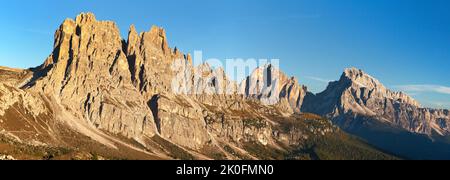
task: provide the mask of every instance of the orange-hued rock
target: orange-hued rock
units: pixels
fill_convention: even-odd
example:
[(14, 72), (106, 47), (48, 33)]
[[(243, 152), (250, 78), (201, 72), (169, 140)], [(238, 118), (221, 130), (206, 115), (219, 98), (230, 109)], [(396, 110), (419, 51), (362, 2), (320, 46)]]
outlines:
[(41, 67), (47, 71), (46, 75), (37, 80), (30, 89), (34, 91), (40, 91), (59, 100), (61, 105), (72, 113), (78, 118), (91, 122), (94, 126), (109, 132), (132, 138), (144, 135), (154, 136), (155, 132), (152, 113), (148, 107), (146, 100), (142, 98), (140, 93), (133, 85), (127, 57), (123, 49), (124, 45), (118, 29), (115, 23), (107, 21), (97, 21), (93, 14), (88, 13), (77, 16), (75, 20), (66, 19), (55, 34), (55, 48), (49, 60)]
[[(54, 120), (67, 125), (75, 131), (111, 148), (117, 148), (117, 143), (109, 138), (109, 134), (133, 139), (145, 147), (150, 147), (155, 137), (160, 137), (177, 146), (193, 150), (200, 150), (213, 142), (239, 142), (235, 146), (240, 146), (240, 141), (257, 141), (266, 145), (276, 145), (276, 141), (272, 136), (271, 120), (266, 122), (267, 116), (285, 116), (293, 113), (290, 107), (277, 110), (273, 107), (265, 106), (239, 93), (237, 83), (229, 80), (222, 68), (214, 69), (205, 63), (195, 68), (192, 64), (192, 57), (188, 54), (184, 54), (177, 48), (171, 49), (168, 44), (165, 29), (154, 26), (147, 32), (138, 33), (133, 25), (129, 29), (127, 41), (123, 41), (115, 23), (107, 21), (98, 21), (92, 13), (82, 13), (74, 19), (66, 19), (56, 32), (53, 52), (41, 66), (33, 70), (34, 76), (26, 80), (26, 84), (21, 91), (34, 93), (46, 97), (54, 109)], [(251, 125), (244, 126), (246, 119), (258, 119), (258, 124), (265, 124), (257, 129)], [(218, 123), (229, 124), (221, 130), (217, 129)], [(224, 116), (217, 116), (221, 111), (230, 115)], [(168, 152), (160, 152), (159, 156)], [(250, 109), (258, 107), (256, 111)]]
[[(333, 119), (345, 112), (353, 112), (365, 115), (377, 115), (399, 121), (404, 128), (419, 133), (429, 133), (430, 127), (444, 135), (450, 132), (447, 126), (449, 119), (448, 111), (420, 108), (417, 102), (403, 93), (391, 92), (375, 79), (356, 69), (347, 70), (339, 82), (332, 83), (328, 90), (312, 98), (306, 87), (299, 84), (298, 80), (285, 74), (271, 65), (265, 65), (258, 68), (242, 82), (233, 82), (226, 74), (224, 68), (213, 68), (206, 63), (194, 67), (191, 54), (185, 54), (177, 48), (170, 49), (165, 29), (154, 26), (147, 32), (138, 32), (133, 24), (129, 29), (128, 37), (122, 38), (116, 23), (109, 21), (100, 21), (91, 13), (82, 13), (74, 19), (66, 19), (55, 33), (53, 51), (40, 67), (24, 70), (0, 67), (0, 141), (0, 145), (6, 139), (9, 146), (32, 153), (16, 154), (4, 158), (13, 157), (17, 159), (101, 159), (106, 158), (117, 159), (302, 159), (316, 156), (302, 153), (304, 149), (317, 142), (350, 148), (351, 152), (333, 152), (329, 154), (341, 154), (346, 158), (392, 158), (385, 154), (367, 147), (359, 141), (353, 141), (329, 121), (314, 114), (304, 114), (302, 110), (315, 112)], [(363, 154), (367, 157), (358, 157), (354, 154)], [(343, 142), (331, 138), (344, 138)], [(0, 157), (4, 155), (0, 148)]]

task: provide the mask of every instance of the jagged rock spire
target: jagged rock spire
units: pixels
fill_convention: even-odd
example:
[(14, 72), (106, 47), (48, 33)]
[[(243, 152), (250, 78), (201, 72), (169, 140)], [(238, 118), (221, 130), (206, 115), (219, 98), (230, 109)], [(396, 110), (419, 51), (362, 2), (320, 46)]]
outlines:
[(128, 52), (124, 52), (124, 42), (120, 36), (119, 30), (116, 24), (110, 21), (97, 21), (93, 13), (82, 13), (74, 19), (66, 19), (55, 33), (55, 43), (53, 52), (43, 66), (45, 73), (36, 72), (44, 76), (36, 79), (30, 89), (43, 92), (58, 99), (64, 107), (78, 116), (89, 121), (98, 128), (129, 137), (136, 137), (144, 134), (152, 136), (155, 132), (152, 114), (147, 105), (146, 101), (134, 87), (127, 57)]
[(258, 68), (248, 77), (241, 84), (240, 93), (250, 98), (255, 98), (263, 101), (267, 104), (275, 104), (285, 102), (289, 103), (288, 107), (290, 107), (292, 112), (300, 112), (301, 107), (303, 103), (304, 98), (307, 92), (307, 88), (305, 86), (301, 86), (296, 78), (290, 78), (285, 74), (277, 68), (270, 64), (268, 64)]

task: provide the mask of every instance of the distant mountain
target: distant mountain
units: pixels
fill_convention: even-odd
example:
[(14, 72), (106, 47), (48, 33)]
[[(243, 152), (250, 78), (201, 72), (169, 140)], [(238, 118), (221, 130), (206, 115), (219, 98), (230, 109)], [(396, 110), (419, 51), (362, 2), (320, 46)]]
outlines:
[(325, 91), (315, 95), (307, 91), (307, 87), (299, 84), (296, 78), (290, 77), (269, 63), (257, 68), (242, 83), (231, 81), (222, 68), (214, 69), (207, 63), (194, 67), (191, 56), (169, 46), (165, 30), (154, 26), (147, 32), (138, 33), (134, 26), (130, 27), (127, 39), (122, 39), (116, 23), (108, 21), (98, 21), (92, 13), (83, 13), (72, 19), (66, 19), (55, 33), (53, 51), (41, 66), (25, 70), (0, 67), (0, 157), (19, 159), (323, 159), (398, 159), (384, 152), (408, 159), (450, 159), (450, 118), (449, 111), (421, 107), (418, 102), (404, 93), (391, 91), (376, 79), (356, 68), (347, 69), (338, 81), (331, 82)]
[(300, 109), (307, 93), (306, 87), (299, 85), (296, 79), (288, 77), (270, 65), (259, 68), (241, 84), (229, 80), (222, 69), (213, 69), (207, 63), (194, 68), (190, 55), (169, 47), (164, 29), (153, 26), (149, 32), (138, 33), (131, 25), (127, 40), (122, 39), (118, 28), (115, 23), (108, 21), (98, 21), (92, 13), (83, 13), (72, 19), (65, 20), (56, 32), (53, 51), (41, 66), (27, 70), (0, 68), (0, 156), (10, 159), (397, 159), (391, 155), (384, 153), (361, 140), (342, 131), (328, 120), (313, 114), (301, 113)]
[(297, 79), (293, 77), (288, 77), (285, 73), (269, 64), (258, 68), (240, 84), (240, 94), (244, 95), (248, 98), (256, 99), (264, 103), (269, 104), (275, 104), (280, 103), (285, 105), (287, 111), (292, 112), (299, 113), (305, 97), (307, 93), (307, 87), (300, 85)]
[(325, 91), (315, 95), (310, 93), (306, 96), (302, 109), (303, 112), (309, 112), (318, 114), (333, 120), (335, 124), (349, 132), (364, 138), (371, 143), (389, 151), (397, 153), (410, 158), (423, 159), (431, 159), (450, 158), (450, 147), (446, 138), (450, 133), (449, 122), (450, 124), (450, 115), (448, 110), (440, 110), (421, 107), (417, 101), (402, 92), (394, 92), (388, 89), (377, 80), (361, 70), (355, 68), (351, 68), (344, 71), (339, 81), (331, 82)]

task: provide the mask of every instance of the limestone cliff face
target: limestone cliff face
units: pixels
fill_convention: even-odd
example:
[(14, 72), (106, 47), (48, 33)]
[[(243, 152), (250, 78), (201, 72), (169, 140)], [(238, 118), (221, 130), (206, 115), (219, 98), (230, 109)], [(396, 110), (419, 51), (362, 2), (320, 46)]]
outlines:
[[(131, 26), (129, 32), (128, 41), (126, 51), (130, 69), (132, 82), (135, 87), (141, 94), (141, 98), (147, 102), (148, 107), (152, 110), (158, 133), (160, 136), (180, 145), (194, 149), (202, 148), (210, 139), (207, 132), (205, 123), (202, 118), (202, 109), (192, 97), (195, 89), (199, 89), (194, 86), (195, 69), (192, 65), (189, 55), (185, 55), (176, 49), (172, 50), (168, 45), (165, 30), (161, 28), (153, 26), (149, 32), (137, 33), (135, 27)], [(204, 81), (200, 78), (195, 81)]]
[(171, 83), (175, 73), (172, 67), (173, 62), (178, 59), (183, 62), (188, 60), (189, 55), (183, 55), (177, 50), (170, 49), (167, 40), (165, 30), (154, 25), (149, 32), (145, 32), (138, 34), (134, 26), (131, 26), (129, 31), (128, 42), (126, 50), (130, 66), (131, 76), (133, 83), (147, 98), (152, 96), (154, 94), (169, 92), (171, 91)]
[(35, 74), (45, 74), (34, 82), (29, 88), (34, 91), (40, 91), (58, 100), (61, 104), (78, 118), (87, 120), (97, 127), (116, 134), (121, 134), (127, 137), (137, 137), (141, 135), (147, 135), (151, 136), (155, 134), (153, 116), (145, 101), (133, 84), (126, 55), (123, 51), (124, 44), (122, 40), (118, 29), (115, 23), (107, 21), (97, 21), (93, 14), (88, 13), (77, 16), (75, 20), (69, 19), (65, 20), (55, 34), (54, 51), (42, 66), (41, 71)]
[(297, 79), (293, 77), (291, 79), (278, 69), (275, 68), (271, 65), (266, 65), (257, 69), (245, 80), (241, 83), (240, 90), (241, 94), (243, 94), (247, 97), (257, 99), (261, 101), (266, 104), (273, 105), (288, 102), (292, 112), (299, 113), (305, 96), (307, 92), (307, 88), (299, 84)]
[(435, 132), (441, 135), (447, 135), (450, 133), (448, 125), (450, 118), (448, 110), (439, 110), (422, 108), (416, 100), (401, 92), (394, 92), (388, 89), (376, 79), (358, 69), (350, 68), (345, 71), (339, 81), (331, 82), (325, 91), (316, 95), (309, 94), (306, 99), (304, 106), (302, 110), (308, 112), (312, 112), (326, 116), (334, 120), (344, 128), (358, 128), (352, 127), (353, 121), (358, 121), (358, 119), (353, 117), (360, 116), (371, 117), (389, 125), (390, 126), (399, 127), (411, 132), (430, 135)]
[(163, 29), (156, 27), (152, 27), (150, 31), (138, 34), (133, 26), (130, 26), (127, 48), (127, 52), (133, 84), (142, 94), (144, 99), (148, 101), (153, 112), (158, 130), (161, 136), (178, 144), (191, 148), (196, 149), (200, 148), (211, 141), (210, 132), (207, 128), (207, 124), (204, 118), (204, 114), (210, 111), (207, 107), (215, 107), (226, 110), (231, 109), (236, 109), (251, 108), (245, 101), (244, 96), (239, 94), (237, 83), (229, 80), (222, 68), (214, 69), (207, 64), (202, 64), (196, 67), (192, 66), (192, 61), (190, 55), (181, 53), (178, 49), (170, 49), (167, 43), (167, 38)]
[[(133, 25), (130, 28), (127, 40), (123, 40), (115, 23), (108, 21), (98, 21), (92, 13), (83, 13), (72, 19), (66, 19), (55, 33), (54, 50), (41, 66), (28, 70), (17, 70), (0, 67), (0, 137), (5, 135), (20, 143), (39, 145), (45, 147), (61, 147), (92, 152), (100, 152), (116, 157), (124, 157), (158, 159), (210, 159), (214, 158), (231, 159), (283, 159), (288, 154), (302, 148), (315, 139), (346, 136), (338, 128), (320, 117), (301, 113), (301, 107), (307, 105), (315, 111), (333, 118), (348, 112), (356, 112), (374, 115), (381, 112), (373, 110), (383, 103), (390, 113), (382, 114), (386, 119), (402, 115), (409, 118), (411, 114), (409, 107), (415, 107), (419, 104), (402, 93), (392, 93), (379, 83), (360, 72), (349, 70), (339, 82), (317, 97), (321, 103), (307, 101), (307, 89), (299, 84), (296, 78), (290, 78), (279, 70), (269, 65), (258, 68), (243, 82), (239, 85), (229, 79), (222, 68), (214, 69), (207, 64), (194, 67), (190, 55), (169, 47), (165, 30), (154, 26), (147, 32), (138, 33)], [(431, 127), (439, 126), (443, 133), (448, 123), (448, 111), (433, 111), (417, 107), (422, 113), (413, 114), (416, 120), (410, 120), (414, 128), (425, 131)], [(416, 124), (420, 121), (437, 118), (434, 124)], [(273, 156), (274, 152), (281, 152), (282, 156)], [(372, 99), (375, 95), (384, 99)], [(395, 102), (401, 103), (399, 108)]]

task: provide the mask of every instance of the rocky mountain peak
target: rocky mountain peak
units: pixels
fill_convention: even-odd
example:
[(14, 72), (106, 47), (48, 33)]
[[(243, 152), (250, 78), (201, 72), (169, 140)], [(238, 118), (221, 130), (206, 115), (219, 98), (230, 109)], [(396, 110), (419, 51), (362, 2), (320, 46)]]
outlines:
[(359, 69), (355, 68), (347, 68), (344, 72), (340, 80), (340, 84), (344, 86), (350, 82), (351, 88), (355, 89), (355, 91), (360, 91), (362, 90), (368, 93), (373, 97), (378, 98), (388, 98), (401, 103), (409, 104), (415, 106), (420, 107), (420, 103), (409, 96), (402, 92), (396, 92), (392, 91), (385, 86), (378, 80), (370, 75)]
[(93, 23), (97, 21), (95, 15), (93, 13), (87, 12), (89, 13), (82, 13), (80, 14), (75, 18), (76, 24), (80, 25), (84, 24), (88, 24)]
[(122, 48), (122, 39), (118, 27), (114, 22), (108, 21), (97, 21), (94, 14), (90, 13), (82, 13), (74, 19), (66, 19), (55, 33), (54, 40), (54, 49), (52, 54), (46, 61), (42, 67), (45, 68), (56, 63), (66, 63), (73, 59), (80, 54), (93, 54), (97, 52), (94, 49), (106, 51), (106, 49), (116, 49), (118, 50)]
[(306, 86), (301, 86), (295, 78), (290, 78), (284, 73), (277, 68), (270, 64), (265, 65), (260, 67), (253, 71), (253, 72), (247, 79), (242, 82), (240, 90), (241, 93), (250, 98), (255, 98), (261, 101), (266, 104), (289, 103), (287, 106), (291, 108), (291, 111), (295, 112), (299, 112), (303, 102), (303, 100), (307, 92)]
[(129, 48), (137, 48), (134, 46), (138, 44), (135, 44), (138, 42), (140, 37), (139, 36), (137, 31), (135, 27), (135, 25), (131, 25), (128, 32), (128, 38), (127, 42), (128, 46), (127, 53), (132, 51), (133, 50)]
[(143, 134), (153, 134), (154, 130), (152, 126), (152, 113), (148, 108), (147, 103), (140, 95), (139, 91), (133, 85), (127, 54), (124, 50), (124, 42), (120, 35), (119, 29), (115, 23), (110, 21), (97, 21), (93, 13), (82, 13), (74, 19), (66, 19), (55, 33), (55, 48), (40, 70), (33, 79), (28, 88), (37, 92), (42, 92), (47, 95), (58, 100), (63, 108), (79, 118), (91, 123), (100, 129), (130, 137), (136, 137)]
[(146, 32), (138, 33), (134, 25), (132, 25), (129, 30), (128, 41), (127, 40), (126, 52), (131, 73), (131, 76), (133, 83), (140, 91), (145, 92), (146, 96), (151, 96), (155, 93), (171, 91), (172, 80), (175, 76), (173, 65), (176, 59), (179, 59), (190, 62), (190, 56), (185, 55), (176, 48), (172, 50), (169, 46), (166, 35), (166, 31), (162, 28), (153, 25), (150, 30)]
[[(404, 93), (391, 92), (377, 80), (359, 69), (353, 68), (345, 70), (340, 80), (330, 84), (326, 91), (314, 96), (294, 77), (289, 77), (278, 68), (270, 64), (259, 67), (238, 86), (236, 82), (230, 80), (223, 69), (204, 64), (194, 67), (191, 55), (182, 53), (178, 48), (171, 49), (168, 44), (165, 29), (154, 26), (147, 32), (138, 33), (134, 25), (130, 26), (127, 42), (123, 40), (115, 23), (108, 21), (98, 21), (92, 13), (82, 13), (74, 19), (66, 19), (55, 33), (54, 50), (40, 68), (25, 70), (11, 69), (0, 67), (0, 126), (21, 135), (16, 136), (34, 143), (38, 140), (49, 145), (64, 146), (68, 142), (78, 149), (81, 141), (89, 151), (92, 140), (101, 144), (101, 149), (122, 151), (128, 155), (130, 150), (161, 158), (190, 158), (194, 155), (201, 158), (218, 157), (212, 148), (227, 158), (248, 159), (267, 158), (265, 154), (260, 154), (260, 146), (279, 148), (297, 146), (317, 137), (336, 136), (339, 130), (320, 117), (302, 112), (311, 112), (328, 117), (344, 127), (348, 124), (353, 125), (358, 123), (346, 123), (347, 120), (358, 121), (357, 116), (369, 117), (398, 126), (413, 132), (430, 134), (434, 131), (443, 135), (450, 134), (449, 111), (433, 110), (418, 107), (418, 103)], [(254, 143), (258, 143), (258, 153), (250, 152)], [(23, 135), (23, 128), (28, 129), (27, 134)], [(248, 157), (235, 154), (246, 153)]]
[(367, 117), (374, 118), (384, 123), (389, 123), (415, 133), (432, 135), (433, 131), (442, 134), (446, 134), (450, 132), (446, 126), (438, 126), (439, 122), (449, 118), (442, 110), (433, 110), (421, 107), (418, 101), (414, 100), (413, 98), (402, 92), (396, 92), (389, 89), (373, 77), (361, 70), (356, 68), (350, 68), (345, 70), (339, 81), (331, 82), (326, 90), (316, 95), (308, 95), (305, 101), (305, 105), (302, 110), (308, 112), (320, 114), (336, 121), (336, 123), (345, 128), (358, 128), (350, 124), (359, 124), (357, 117)]
[(344, 70), (344, 74), (347, 76), (350, 76), (351, 78), (352, 74), (365, 74), (362, 70), (355, 67), (349, 67), (351, 68), (347, 68)]
[(164, 54), (169, 53), (171, 53), (171, 51), (168, 44), (166, 35), (166, 31), (163, 28), (155, 26), (152, 26), (150, 30), (151, 31), (145, 32), (142, 35), (142, 39), (144, 44), (150, 45), (157, 50), (162, 50)]
[(385, 89), (384, 87), (378, 80), (367, 74), (363, 71), (359, 69), (353, 67), (353, 68), (346, 68), (341, 78), (341, 81), (347, 79), (351, 81), (353, 83), (358, 86), (372, 89), (379, 88)]

